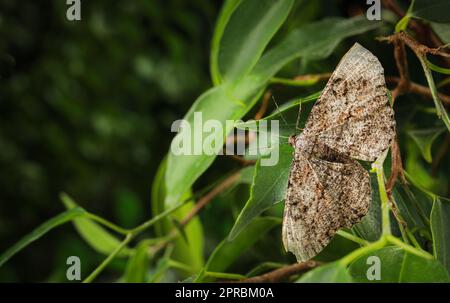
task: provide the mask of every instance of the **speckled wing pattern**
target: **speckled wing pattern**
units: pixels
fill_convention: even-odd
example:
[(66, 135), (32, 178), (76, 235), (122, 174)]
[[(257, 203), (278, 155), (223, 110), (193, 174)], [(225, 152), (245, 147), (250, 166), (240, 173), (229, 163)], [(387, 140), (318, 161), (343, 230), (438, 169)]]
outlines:
[(324, 248), (339, 229), (353, 226), (368, 212), (371, 200), (370, 178), (366, 170), (355, 160), (373, 161), (388, 147), (395, 133), (395, 123), (393, 111), (390, 105), (382, 66), (376, 57), (359, 44), (355, 44), (345, 55), (332, 75), (318, 100), (312, 109), (303, 132), (291, 140), (295, 150), (285, 201), (283, 225), (283, 242), (286, 250), (294, 253), (299, 262), (312, 258)]

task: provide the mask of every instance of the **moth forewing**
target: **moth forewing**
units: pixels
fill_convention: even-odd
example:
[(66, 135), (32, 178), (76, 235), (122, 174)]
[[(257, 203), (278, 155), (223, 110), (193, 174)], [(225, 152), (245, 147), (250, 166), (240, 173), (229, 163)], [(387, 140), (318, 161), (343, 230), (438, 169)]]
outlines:
[(295, 151), (286, 196), (283, 223), (283, 242), (286, 249), (295, 254), (299, 262), (312, 258), (325, 247), (340, 228), (354, 226), (368, 211), (371, 199), (370, 179), (368, 173), (355, 159), (373, 161), (388, 147), (395, 133), (395, 123), (390, 105), (382, 66), (376, 57), (362, 46), (356, 43), (341, 60), (311, 112), (303, 132), (292, 140)]

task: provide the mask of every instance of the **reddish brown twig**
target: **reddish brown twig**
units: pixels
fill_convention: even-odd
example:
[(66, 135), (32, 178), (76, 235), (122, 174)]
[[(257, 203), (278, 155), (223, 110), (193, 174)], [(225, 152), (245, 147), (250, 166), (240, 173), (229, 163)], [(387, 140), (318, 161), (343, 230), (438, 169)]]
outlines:
[[(410, 81), (408, 91), (404, 93), (412, 93), (420, 95), (428, 99), (432, 100), (432, 97), (430, 89), (426, 86), (421, 85)], [(438, 95), (443, 104), (447, 106), (450, 106), (450, 96), (440, 93)], [(387, 76), (385, 81), (389, 84), (396, 84), (400, 81), (400, 77)]]
[[(432, 97), (430, 89), (426, 86), (421, 85), (411, 81), (409, 81), (409, 85), (407, 87), (407, 91), (403, 92), (406, 93), (412, 93), (420, 95), (428, 99), (432, 100)], [(442, 93), (438, 93), (439, 97), (443, 104), (447, 106), (450, 106), (450, 96), (447, 95)], [(386, 81), (388, 84), (392, 84), (396, 85), (400, 82), (400, 78), (399, 77), (391, 76), (386, 76)]]
[(400, 179), (405, 185), (406, 181), (404, 174), (399, 145), (397, 140), (397, 136), (395, 136), (391, 144), (391, 173), (386, 186), (386, 190), (388, 194), (389, 197), (390, 195), (391, 197), (393, 188), (398, 177), (400, 177)]
[[(180, 226), (184, 227), (211, 201), (219, 194), (234, 184), (240, 177), (240, 172), (236, 172), (228, 177), (220, 183), (209, 192), (198, 200), (198, 201), (195, 205), (185, 217), (180, 221)], [(163, 241), (154, 246), (150, 247), (149, 252), (150, 256), (155, 254), (164, 248), (173, 240), (177, 238), (179, 232), (178, 232), (177, 228), (173, 228), (168, 234), (167, 238)]]
[[(226, 145), (238, 143), (247, 145), (256, 138), (253, 132), (246, 132), (245, 136), (234, 135), (234, 134), (226, 138), (226, 144), (224, 147), (224, 154), (228, 155), (232, 159), (237, 161), (243, 166), (255, 165), (256, 161), (252, 160), (246, 160), (245, 158), (233, 154), (229, 155), (227, 154), (226, 149)], [(253, 119), (258, 120), (262, 119), (267, 111), (270, 100), (272, 94), (270, 90), (269, 90), (264, 93), (262, 100), (262, 103), (257, 113), (255, 115)]]
[(316, 261), (311, 260), (302, 263), (298, 263), (286, 266), (272, 271), (261, 275), (249, 278), (240, 281), (238, 282), (251, 283), (261, 283), (266, 282), (270, 283), (283, 281), (292, 276), (296, 274), (303, 273), (322, 264)]
[[(408, 27), (414, 31), (418, 37), (421, 43), (427, 44), (434, 48), (440, 48), (443, 44), (439, 37), (434, 33), (430, 26), (416, 19), (412, 18), (408, 22)], [(390, 10), (396, 14), (401, 18), (405, 16), (405, 11), (397, 4), (395, 0), (383, 0), (383, 6)], [(450, 59), (444, 59), (448, 65), (450, 63)]]
[(404, 43), (419, 56), (424, 56), (422, 55), (429, 54), (436, 55), (447, 58), (450, 58), (450, 54), (442, 50), (441, 46), (434, 48), (429, 47), (420, 43), (413, 38), (405, 32), (400, 32), (386, 37), (382, 37), (376, 38), (380, 41), (386, 41), (390, 43), (396, 43), (396, 41), (400, 41)]
[(270, 90), (269, 90), (267, 91), (266, 91), (262, 99), (261, 107), (260, 107), (258, 111), (255, 115), (254, 119), (257, 120), (258, 120), (262, 119), (266, 112), (269, 104), (270, 99), (272, 96), (272, 94)]
[(229, 157), (238, 162), (244, 167), (254, 165), (256, 164), (256, 160), (248, 160), (241, 156), (235, 155), (229, 155)]
[(405, 47), (403, 41), (397, 40), (394, 43), (394, 55), (398, 72), (399, 70), (400, 79), (396, 87), (392, 92), (392, 99), (394, 104), (398, 96), (401, 95), (409, 90), (410, 83), (409, 78), (408, 67), (408, 63), (406, 57), (406, 52)]
[(192, 218), (205, 206), (215, 197), (226, 189), (233, 185), (240, 177), (240, 172), (236, 172), (228, 177), (209, 192), (204, 196), (198, 200), (198, 201), (188, 214), (187, 213), (180, 223), (183, 226), (187, 225)]
[(403, 167), (402, 163), (400, 150), (397, 138), (397, 136), (395, 136), (391, 144), (391, 172), (390, 176), (386, 185), (386, 191), (388, 195), (389, 200), (391, 209), (398, 223), (405, 227), (406, 227), (406, 222), (401, 216), (395, 201), (392, 196), (394, 186), (399, 176), (402, 183), (406, 185), (406, 179), (404, 175)]

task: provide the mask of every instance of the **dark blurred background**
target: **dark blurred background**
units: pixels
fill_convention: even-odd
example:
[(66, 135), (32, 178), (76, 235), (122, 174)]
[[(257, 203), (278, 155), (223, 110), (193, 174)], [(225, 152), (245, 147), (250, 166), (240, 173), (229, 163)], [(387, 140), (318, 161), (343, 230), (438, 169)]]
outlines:
[[(211, 85), (209, 74), (209, 53), (214, 24), (223, 1), (199, 0), (136, 0), (130, 1), (82, 0), (82, 21), (66, 20), (67, 1), (23, 0), (0, 0), (0, 254), (40, 224), (64, 210), (58, 194), (65, 191), (86, 209), (124, 227), (134, 227), (151, 216), (150, 205), (151, 185), (157, 169), (167, 151), (173, 135), (169, 130), (173, 121), (182, 117), (197, 97)], [(14, 257), (0, 268), (0, 282), (65, 281), (67, 256), (77, 255), (83, 260), (82, 273), (84, 277), (106, 257), (96, 252), (83, 241), (70, 223), (53, 230)], [(424, 187), (437, 192), (448, 193), (448, 168), (450, 164), (448, 156), (436, 173), (440, 178), (431, 178), (422, 168), (423, 161), (418, 148), (405, 131), (437, 125), (442, 126), (434, 114), (422, 115), (433, 104), (412, 94), (401, 97), (395, 107), (400, 144), (406, 170), (426, 181)], [(205, 233), (205, 257), (226, 236), (249, 193), (248, 185), (220, 196), (200, 214)], [(365, 0), (298, 0), (286, 22), (274, 38), (275, 43), (292, 29), (309, 22), (330, 16), (348, 17), (365, 13)], [(350, 38), (339, 46), (330, 58), (316, 62), (292, 62), (280, 72), (287, 78), (302, 74), (332, 71), (341, 57), (355, 41), (361, 42), (379, 57), (388, 75), (397, 75), (391, 47), (374, 40), (374, 33)], [(240, 258), (241, 263), (253, 264), (260, 260), (277, 260), (285, 255), (272, 243), (280, 243), (277, 229), (264, 243), (252, 250), (249, 258)], [(223, 176), (236, 162), (221, 156), (196, 185), (196, 191)], [(279, 104), (298, 95), (306, 96), (323, 88), (322, 82), (314, 87), (302, 88), (270, 87)], [(411, 78), (425, 85), (419, 62), (409, 53)], [(119, 259), (111, 264), (107, 281), (116, 281), (125, 266), (125, 260)], [(386, 14), (384, 18), (391, 23), (375, 35), (386, 35), (392, 32), (395, 16)], [(281, 202), (276, 210), (281, 214), (283, 206)], [(432, 154), (437, 153), (440, 144), (436, 144)]]
[[(216, 16), (222, 3), (208, 0), (192, 0), (82, 1), (82, 20), (70, 22), (66, 19), (67, 1), (35, 1), (0, 0), (0, 252), (4, 251), (39, 224), (63, 210), (58, 195), (62, 190), (70, 194), (84, 207), (125, 227), (134, 227), (150, 215), (150, 186), (156, 170), (168, 147), (172, 136), (170, 132), (171, 123), (182, 116), (200, 93), (210, 86), (208, 65), (210, 41)], [(92, 267), (104, 258), (86, 245), (68, 224), (51, 232), (12, 259), (0, 269), (0, 281), (56, 281), (65, 275), (65, 261), (70, 254), (82, 257), (86, 269)]]

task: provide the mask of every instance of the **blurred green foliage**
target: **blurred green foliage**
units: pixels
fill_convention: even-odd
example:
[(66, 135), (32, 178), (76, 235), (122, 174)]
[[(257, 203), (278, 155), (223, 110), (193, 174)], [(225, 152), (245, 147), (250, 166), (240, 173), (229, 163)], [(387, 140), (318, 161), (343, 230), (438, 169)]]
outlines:
[[(0, 249), (3, 251), (43, 221), (61, 211), (58, 195), (62, 190), (72, 194), (83, 206), (112, 220), (125, 227), (133, 227), (150, 215), (150, 184), (172, 138), (170, 124), (185, 113), (196, 96), (209, 85), (208, 62), (210, 38), (219, 5), (207, 0), (183, 1), (172, 0), (130, 1), (82, 1), (82, 21), (70, 22), (66, 20), (66, 1), (26, 1), (4, 0), (0, 2)], [(101, 259), (77, 237), (72, 227), (68, 225), (44, 238), (33, 246), (32, 250), (22, 253), (0, 270), (0, 280), (16, 281), (37, 281), (49, 279), (64, 264), (68, 255), (79, 253), (86, 261), (85, 273)]]
[[(398, 75), (391, 47), (373, 38), (391, 34), (400, 18), (390, 11), (383, 11), (383, 22), (368, 21), (364, 16), (365, 6), (359, 1), (298, 0), (294, 1), (250, 0), (229, 0), (222, 4), (204, 0), (187, 1), (165, 0), (114, 2), (103, 0), (82, 3), (82, 22), (68, 22), (65, 18), (66, 4), (56, 3), (4, 0), (0, 5), (0, 263), (7, 259), (1, 254), (34, 228), (63, 209), (58, 197), (62, 190), (75, 199), (63, 196), (65, 207), (72, 208), (80, 204), (80, 218), (71, 218), (74, 209), (43, 224), (35, 233), (55, 226), (70, 217), (81, 237), (68, 225), (54, 230), (0, 268), (0, 281), (65, 281), (65, 258), (74, 254), (82, 259), (84, 278), (116, 247), (120, 236), (127, 235), (122, 250), (99, 279), (106, 281), (209, 281), (247, 277), (294, 262), (293, 256), (284, 252), (279, 233), (285, 192), (292, 149), (282, 146), (282, 160), (276, 168), (243, 167), (229, 158), (200, 155), (194, 157), (166, 155), (173, 136), (169, 129), (173, 121), (196, 110), (213, 119), (252, 118), (263, 93), (269, 88), (288, 123), (282, 130), (287, 137), (294, 132), (299, 102), (315, 100), (325, 83), (311, 80), (305, 85), (290, 85), (294, 76), (330, 72), (353, 43), (359, 41), (380, 59), (387, 76)], [(437, 274), (427, 276), (425, 281), (448, 281), (450, 236), (448, 232), (450, 164), (448, 150), (449, 136), (431, 101), (414, 94), (406, 94), (396, 99), (395, 108), (399, 144), (410, 186), (397, 184), (392, 193), (407, 228), (381, 211), (386, 191), (372, 174), (373, 202), (370, 213), (355, 228), (337, 236), (315, 259), (330, 263), (303, 276), (298, 281), (358, 281), (364, 269), (361, 264), (365, 252), (375, 253), (389, 262), (403, 259), (406, 268), (392, 267), (388, 281), (420, 281), (427, 269), (436, 269)], [(219, 194), (183, 229), (181, 222), (203, 194), (239, 168), (239, 177), (234, 185)], [(417, 0), (418, 5), (402, 23), (405, 29), (410, 17), (430, 19), (436, 32), (446, 43), (449, 31), (446, 14), (433, 14), (425, 0)], [(408, 52), (410, 79), (423, 85), (428, 85), (419, 61)], [(266, 119), (279, 118), (274, 106), (270, 104)], [(305, 104), (300, 118), (304, 122), (312, 104)], [(170, 211), (180, 200), (189, 202), (175, 212)], [(152, 229), (138, 229), (143, 221), (152, 223)], [(433, 73), (436, 82), (446, 81), (444, 75)], [(388, 156), (384, 170), (389, 176), (391, 160)], [(404, 268), (412, 274), (407, 280), (400, 275)], [(375, 172), (383, 179), (382, 162)], [(151, 218), (165, 213), (160, 221), (151, 222)], [(174, 241), (164, 239), (176, 230)], [(444, 7), (450, 6), (444, 1), (432, 0)], [(386, 225), (393, 232), (385, 237)], [(408, 1), (399, 1), (406, 11)], [(109, 234), (105, 226), (115, 231), (116, 235)], [(122, 227), (113, 226), (102, 217)]]

